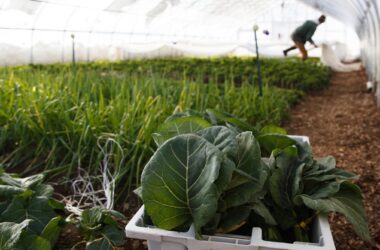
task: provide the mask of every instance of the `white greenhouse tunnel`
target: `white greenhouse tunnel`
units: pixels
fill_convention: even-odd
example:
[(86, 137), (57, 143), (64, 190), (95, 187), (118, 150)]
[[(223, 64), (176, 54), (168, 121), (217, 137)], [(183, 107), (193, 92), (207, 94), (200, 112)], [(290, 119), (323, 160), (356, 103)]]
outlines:
[[(69, 62), (73, 60), (73, 48), (76, 61), (112, 60), (121, 60), (131, 58), (147, 58), (165, 56), (210, 56), (233, 55), (254, 55), (255, 49), (254, 37), (252, 28), (254, 24), (259, 25), (258, 40), (260, 54), (267, 56), (282, 56), (282, 50), (291, 44), (290, 33), (307, 19), (317, 19), (323, 12), (327, 17), (327, 21), (319, 27), (313, 38), (318, 44), (327, 43), (335, 46), (335, 52), (342, 54), (342, 48), (347, 48), (351, 58), (361, 57), (371, 81), (375, 83), (380, 80), (380, 0), (374, 0), (204, 0), (200, 1), (192, 0), (0, 0), (0, 65), (10, 65)], [(309, 51), (312, 56), (321, 56), (321, 49), (314, 49)], [(268, 31), (269, 35), (265, 35), (262, 31)], [(291, 56), (297, 56), (295, 51)], [(380, 101), (380, 87), (378, 95)]]

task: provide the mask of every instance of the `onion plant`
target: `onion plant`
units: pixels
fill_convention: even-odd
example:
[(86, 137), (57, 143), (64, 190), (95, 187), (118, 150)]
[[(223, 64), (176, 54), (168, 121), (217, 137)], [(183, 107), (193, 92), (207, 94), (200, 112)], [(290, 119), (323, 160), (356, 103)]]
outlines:
[[(206, 63), (199, 64), (198, 60), (187, 59), (183, 61), (155, 60), (150, 65), (143, 61), (112, 63), (77, 64), (75, 72), (69, 65), (28, 66), (0, 68), (0, 161), (8, 169), (16, 170), (24, 174), (43, 170), (51, 177), (62, 175), (72, 176), (79, 168), (95, 174), (103, 157), (96, 142), (111, 139), (123, 148), (122, 152), (115, 148), (112, 166), (119, 174), (116, 180), (118, 187), (130, 188), (132, 184), (138, 185), (142, 168), (155, 150), (151, 135), (164, 120), (175, 111), (185, 111), (189, 109), (200, 111), (210, 108), (231, 113), (238, 117), (243, 117), (247, 122), (261, 126), (269, 124), (278, 124), (286, 117), (289, 107), (302, 95), (300, 91), (279, 89), (270, 86), (269, 77), (264, 78), (265, 87), (263, 96), (259, 98), (257, 88), (251, 83), (249, 77), (243, 77), (238, 87), (234, 80), (239, 74), (231, 61), (216, 61), (212, 64), (217, 66), (211, 70)], [(205, 84), (205, 75), (210, 76)], [(201, 67), (195, 70), (198, 63)], [(231, 68), (225, 71), (226, 66)]]

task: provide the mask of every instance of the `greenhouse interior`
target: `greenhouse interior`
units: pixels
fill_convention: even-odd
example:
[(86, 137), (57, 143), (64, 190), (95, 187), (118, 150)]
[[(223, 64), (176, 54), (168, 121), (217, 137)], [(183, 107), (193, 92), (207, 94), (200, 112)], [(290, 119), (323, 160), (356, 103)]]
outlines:
[(0, 0), (0, 249), (48, 249), (209, 250), (247, 250), (272, 249), (315, 250), (380, 249), (380, 25), (380, 0), (148, 0)]

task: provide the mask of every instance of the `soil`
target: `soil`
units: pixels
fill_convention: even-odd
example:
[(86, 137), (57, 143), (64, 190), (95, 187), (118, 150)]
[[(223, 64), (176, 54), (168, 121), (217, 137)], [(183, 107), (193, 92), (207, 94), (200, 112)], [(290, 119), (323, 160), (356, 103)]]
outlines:
[(336, 158), (338, 167), (358, 174), (361, 178), (356, 182), (360, 187), (364, 195), (364, 201), (369, 223), (369, 228), (373, 243), (366, 243), (359, 239), (344, 218), (337, 214), (330, 216), (330, 224), (332, 229), (334, 240), (337, 250), (362, 249), (380, 249), (380, 121), (380, 109), (376, 107), (376, 101), (374, 95), (366, 90), (366, 77), (364, 71), (348, 73), (333, 73), (329, 87), (321, 92), (309, 95), (298, 105), (292, 109), (289, 121), (284, 125), (289, 134), (305, 135), (309, 136), (315, 158), (330, 155)]

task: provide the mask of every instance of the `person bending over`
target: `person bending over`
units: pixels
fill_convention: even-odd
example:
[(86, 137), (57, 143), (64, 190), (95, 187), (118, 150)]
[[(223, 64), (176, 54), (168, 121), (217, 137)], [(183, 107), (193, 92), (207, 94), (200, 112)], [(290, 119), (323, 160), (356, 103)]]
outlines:
[(299, 49), (302, 54), (302, 60), (305, 60), (309, 57), (305, 48), (305, 44), (307, 41), (309, 42), (316, 47), (318, 47), (317, 46), (312, 39), (312, 37), (314, 34), (318, 26), (319, 25), (325, 22), (326, 18), (324, 15), (321, 15), (318, 20), (314, 21), (312, 20), (308, 20), (302, 24), (302, 25), (295, 29), (296, 30), (292, 33), (291, 37), (295, 45), (283, 51), (284, 56), (288, 56), (287, 55), (288, 52), (297, 48)]

